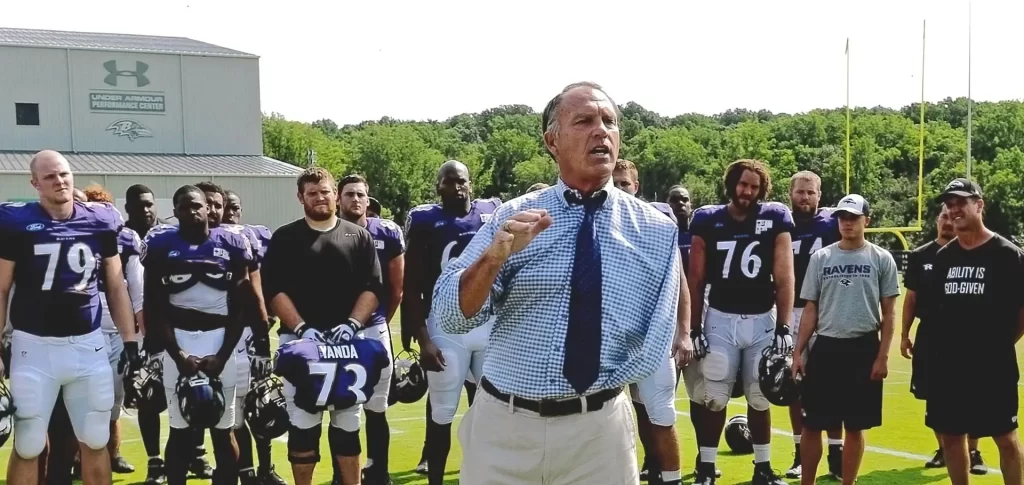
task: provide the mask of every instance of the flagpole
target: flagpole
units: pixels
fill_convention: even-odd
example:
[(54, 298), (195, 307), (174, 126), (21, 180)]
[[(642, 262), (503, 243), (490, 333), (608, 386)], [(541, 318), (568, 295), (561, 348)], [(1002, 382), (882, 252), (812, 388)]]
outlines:
[(969, 1), (969, 15), (968, 38), (968, 101), (967, 128), (966, 172), (966, 177), (970, 180), (972, 173), (972, 109), (971, 86), (971, 58), (972, 48), (971, 44), (972, 38), (972, 13), (971, 4)]
[(846, 193), (850, 194), (851, 155), (850, 140), (851, 125), (850, 102), (850, 67), (849, 44), (849, 38), (847, 38), (846, 47), (846, 92), (846, 178)]
[(925, 111), (926, 107), (925, 100), (924, 84), (925, 76), (925, 56), (926, 34), (926, 20), (922, 21), (922, 55), (921, 78), (921, 94), (920, 117), (919, 175), (918, 186), (918, 227), (923, 227), (923, 193), (924, 161), (925, 119)]

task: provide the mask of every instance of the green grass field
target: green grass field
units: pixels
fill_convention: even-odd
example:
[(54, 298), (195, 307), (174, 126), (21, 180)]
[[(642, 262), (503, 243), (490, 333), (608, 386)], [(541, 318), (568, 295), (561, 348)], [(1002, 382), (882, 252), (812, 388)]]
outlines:
[[(914, 399), (909, 392), (910, 362), (899, 355), (899, 318), (897, 314), (897, 336), (894, 340), (889, 362), (889, 374), (885, 386), (883, 426), (867, 433), (868, 450), (865, 454), (859, 480), (859, 484), (891, 484), (908, 485), (932, 483), (949, 483), (944, 470), (925, 470), (923, 464), (937, 448), (933, 436), (923, 423), (924, 403)], [(392, 429), (390, 463), (392, 478), (396, 484), (426, 484), (426, 478), (412, 472), (419, 459), (424, 435), (425, 400), (411, 405), (399, 404), (387, 411)], [(127, 415), (123, 420), (123, 436), (122, 453), (138, 470), (133, 475), (114, 475), (114, 483), (128, 484), (141, 483), (145, 477), (146, 457), (134, 419)], [(774, 408), (772, 464), (781, 473), (791, 464), (793, 449), (787, 409)], [(677, 401), (678, 431), (680, 435), (684, 480), (690, 479), (696, 451), (693, 430), (687, 414), (687, 401), (683, 386), (679, 386), (680, 395)], [(722, 439), (718, 463), (724, 474), (718, 483), (724, 485), (749, 483), (752, 471), (752, 455), (732, 455)], [(972, 477), (972, 483), (983, 484), (1003, 483), (998, 472), (998, 453), (991, 440), (983, 440), (980, 446), (986, 462), (992, 469), (986, 477)], [(286, 456), (285, 436), (275, 442), (273, 453), (279, 473), (291, 482), (290, 468)], [(448, 483), (457, 484), (461, 450), (455, 437), (448, 463)], [(317, 468), (315, 483), (329, 484), (331, 469), (325, 458)], [(6, 477), (7, 460), (13, 445), (9, 443), (0, 450), (0, 476)], [(730, 403), (730, 415), (745, 412), (745, 403), (740, 399)], [(464, 397), (454, 426), (467, 408)], [(327, 451), (327, 438), (324, 432), (322, 449)], [(819, 477), (826, 472), (824, 462), (819, 468)], [(161, 439), (166, 440), (166, 418)], [(209, 483), (203, 480), (191, 480), (194, 484)], [(838, 483), (822, 478), (820, 483)], [(208, 459), (214, 459), (211, 448)], [(397, 321), (392, 327), (398, 331)]]

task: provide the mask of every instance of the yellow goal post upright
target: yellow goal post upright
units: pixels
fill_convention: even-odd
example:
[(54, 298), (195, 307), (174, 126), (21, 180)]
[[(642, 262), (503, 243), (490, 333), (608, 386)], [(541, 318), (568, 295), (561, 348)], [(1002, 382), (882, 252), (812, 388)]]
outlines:
[[(903, 233), (910, 232), (919, 232), (923, 230), (923, 210), (924, 206), (923, 191), (924, 165), (925, 111), (924, 81), (925, 65), (925, 30), (926, 24), (923, 20), (922, 27), (921, 101), (920, 105), (919, 150), (918, 184), (917, 197), (918, 206), (916, 226), (896, 227), (870, 227), (865, 230), (869, 233), (891, 233), (901, 242), (904, 251), (909, 251), (911, 248)], [(846, 178), (846, 192), (850, 193), (850, 178), (851, 174), (850, 159), (851, 155), (849, 139), (850, 135), (849, 98), (849, 39), (846, 50), (847, 60), (847, 138), (846, 149), (847, 153)]]

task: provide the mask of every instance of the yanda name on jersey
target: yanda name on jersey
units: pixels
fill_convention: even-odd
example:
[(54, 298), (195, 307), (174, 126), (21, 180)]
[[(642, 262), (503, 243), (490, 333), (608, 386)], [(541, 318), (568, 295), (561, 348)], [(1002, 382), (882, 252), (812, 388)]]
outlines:
[(374, 387), (380, 379), (381, 371), (391, 364), (386, 349), (379, 340), (357, 337), (343, 344), (327, 344), (313, 340), (301, 339), (285, 343), (277, 350), (274, 373), (291, 383), (296, 389), (294, 401), (299, 408), (311, 413), (321, 412), (325, 410), (343, 409), (366, 402), (373, 394)]

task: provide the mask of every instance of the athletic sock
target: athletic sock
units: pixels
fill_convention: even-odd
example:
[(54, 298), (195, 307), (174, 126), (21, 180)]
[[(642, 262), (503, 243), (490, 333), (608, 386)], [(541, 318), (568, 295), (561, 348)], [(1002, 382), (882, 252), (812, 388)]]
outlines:
[(717, 455), (718, 450), (717, 447), (699, 447), (700, 459), (702, 463), (709, 463), (713, 464), (716, 463)]
[(770, 445), (766, 444), (762, 445), (755, 444), (751, 446), (753, 446), (754, 456), (754, 463), (766, 463), (770, 461)]
[(827, 441), (829, 446), (840, 446), (844, 443), (842, 439), (835, 439), (829, 438)]

